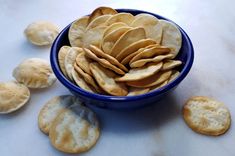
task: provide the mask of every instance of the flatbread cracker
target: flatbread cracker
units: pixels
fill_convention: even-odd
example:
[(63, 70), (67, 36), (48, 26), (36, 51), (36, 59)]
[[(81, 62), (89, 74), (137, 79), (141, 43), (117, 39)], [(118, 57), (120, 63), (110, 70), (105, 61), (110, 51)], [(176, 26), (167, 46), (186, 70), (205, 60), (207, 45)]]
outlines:
[(68, 108), (67, 108), (60, 113), (53, 122), (50, 129), (49, 136), (51, 143), (54, 147), (60, 151), (68, 153), (72, 153), (76, 154), (81, 153), (87, 151), (93, 147), (96, 143), (100, 135), (99, 122), (94, 112), (93, 112), (89, 109), (83, 106), (78, 106), (74, 105)]
[(28, 88), (23, 84), (21, 84), (15, 81), (12, 81), (8, 82), (0, 82), (0, 114), (5, 114), (13, 112), (21, 108), (22, 107), (29, 101), (30, 97), (30, 92)]
[(230, 113), (227, 107), (222, 103), (208, 97), (201, 96), (197, 96), (195, 97), (191, 97), (186, 103), (183, 108), (183, 116), (186, 123), (190, 128), (196, 132), (207, 135), (217, 136), (223, 134), (229, 129), (231, 122), (231, 118)]
[(56, 78), (52, 70), (50, 65), (46, 60), (38, 58), (31, 58), (23, 61), (13, 70), (13, 76), (18, 82), (22, 83), (28, 87), (31, 88), (46, 88), (54, 84), (57, 79)]
[(164, 63), (162, 69), (163, 70), (170, 70), (176, 67), (181, 65), (183, 63), (179, 60), (168, 60), (164, 61)]
[(81, 52), (83, 53), (78, 54), (76, 58), (76, 64), (85, 72), (90, 75), (92, 75), (91, 71), (90, 70), (89, 65), (92, 61), (92, 60), (85, 56), (85, 52)]
[(65, 56), (66, 56), (68, 52), (71, 47), (67, 46), (62, 46), (59, 51), (58, 54), (58, 60), (60, 68), (63, 74), (67, 77), (67, 75), (64, 62), (65, 58)]
[(103, 36), (103, 38), (113, 31), (121, 27), (129, 26), (127, 24), (120, 22), (116, 22), (118, 23), (114, 23), (108, 26), (105, 30)]
[(107, 20), (105, 24), (108, 25), (110, 25), (114, 23), (120, 22), (124, 23), (128, 25), (130, 25), (133, 20), (134, 20), (134, 16), (132, 14), (128, 13), (119, 13), (112, 16), (112, 17)]
[(129, 90), (129, 94), (128, 92), (127, 96), (132, 96), (144, 94), (150, 91), (150, 88), (142, 88), (130, 87)]
[(98, 17), (93, 20), (87, 25), (86, 30), (87, 31), (93, 28), (100, 26), (105, 26), (105, 23), (107, 20), (108, 19), (113, 15), (102, 15)]

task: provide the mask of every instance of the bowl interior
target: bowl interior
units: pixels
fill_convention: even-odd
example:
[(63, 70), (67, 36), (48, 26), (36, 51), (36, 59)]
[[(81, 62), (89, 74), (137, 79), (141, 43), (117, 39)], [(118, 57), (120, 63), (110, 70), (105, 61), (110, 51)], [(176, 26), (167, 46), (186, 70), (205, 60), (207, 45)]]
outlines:
[[(180, 71), (180, 75), (173, 81), (170, 83), (159, 89), (145, 94), (134, 96), (123, 97), (119, 97), (103, 95), (96, 94), (85, 91), (68, 80), (62, 73), (59, 67), (58, 62), (58, 52), (61, 47), (65, 45), (70, 45), (68, 38), (68, 31), (71, 24), (69, 25), (63, 29), (54, 42), (51, 49), (51, 62), (52, 68), (55, 74), (61, 83), (67, 87), (72, 92), (78, 95), (79, 96), (86, 97), (100, 101), (113, 102), (121, 102), (125, 101), (126, 102), (139, 100), (145, 98), (162, 95), (176, 87), (186, 76), (188, 73), (192, 65), (194, 56), (194, 53), (192, 44), (189, 38), (182, 28), (177, 25), (182, 35), (182, 45), (179, 53), (175, 59), (180, 60), (182, 61), (182, 65), (177, 69)], [(131, 9), (117, 9), (118, 12), (128, 12), (134, 15), (141, 13), (147, 13), (152, 15), (158, 18), (158, 19), (162, 19), (170, 21), (174, 23), (174, 22), (170, 20), (159, 15), (144, 11)]]

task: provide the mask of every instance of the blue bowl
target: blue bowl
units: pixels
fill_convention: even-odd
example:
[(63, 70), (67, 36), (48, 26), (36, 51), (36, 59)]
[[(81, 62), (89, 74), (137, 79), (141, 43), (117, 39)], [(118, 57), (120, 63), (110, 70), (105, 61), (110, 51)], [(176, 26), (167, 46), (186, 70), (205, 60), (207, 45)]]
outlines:
[[(182, 28), (178, 26), (179, 30), (181, 31), (182, 37), (182, 46), (178, 55), (177, 55), (176, 59), (180, 60), (184, 63), (179, 68), (180, 74), (175, 80), (170, 83), (159, 89), (145, 94), (134, 96), (113, 96), (101, 95), (88, 92), (82, 89), (71, 82), (63, 75), (60, 69), (58, 62), (58, 52), (61, 47), (65, 45), (69, 45), (68, 35), (68, 31), (71, 24), (62, 30), (58, 36), (55, 40), (51, 48), (51, 52), (50, 59), (52, 68), (56, 76), (61, 83), (67, 88), (76, 96), (87, 105), (91, 107), (96, 107), (108, 109), (130, 109), (137, 108), (150, 105), (151, 104), (156, 103), (159, 99), (163, 97), (175, 89), (186, 76), (189, 72), (192, 66), (194, 57), (194, 53), (193, 46), (188, 36)], [(118, 12), (126, 12), (130, 13), (134, 15), (142, 13), (147, 13), (152, 15), (158, 18), (158, 19), (162, 19), (170, 21), (170, 20), (163, 17), (159, 15), (145, 11), (132, 9), (117, 9)]]

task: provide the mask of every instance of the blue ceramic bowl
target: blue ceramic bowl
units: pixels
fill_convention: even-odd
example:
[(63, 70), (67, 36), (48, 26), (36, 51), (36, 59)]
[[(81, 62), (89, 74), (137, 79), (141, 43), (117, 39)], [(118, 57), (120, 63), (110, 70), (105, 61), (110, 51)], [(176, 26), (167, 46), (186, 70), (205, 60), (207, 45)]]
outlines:
[[(67, 88), (76, 96), (87, 105), (91, 107), (96, 107), (110, 109), (131, 109), (150, 105), (151, 104), (156, 103), (159, 99), (163, 97), (175, 89), (186, 76), (189, 72), (192, 66), (194, 57), (194, 53), (193, 46), (188, 36), (183, 29), (178, 26), (181, 32), (182, 36), (182, 46), (178, 55), (176, 58), (182, 61), (184, 63), (178, 69), (181, 73), (175, 80), (163, 87), (159, 89), (145, 94), (134, 96), (113, 96), (101, 95), (88, 92), (82, 89), (71, 82), (63, 75), (59, 67), (58, 60), (58, 52), (61, 47), (65, 45), (70, 45), (68, 39), (68, 31), (71, 24), (62, 30), (58, 36), (55, 40), (51, 48), (51, 54), (50, 59), (52, 68), (56, 76), (61, 83)], [(141, 13), (147, 13), (152, 15), (160, 19), (169, 20), (159, 15), (145, 11), (132, 9), (117, 9), (118, 12), (128, 12), (134, 15)]]

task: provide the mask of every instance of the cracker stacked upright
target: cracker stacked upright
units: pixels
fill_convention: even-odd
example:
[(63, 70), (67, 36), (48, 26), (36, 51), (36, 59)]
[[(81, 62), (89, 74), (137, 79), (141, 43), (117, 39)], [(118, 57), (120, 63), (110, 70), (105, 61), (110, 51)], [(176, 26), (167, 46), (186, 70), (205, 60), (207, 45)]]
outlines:
[(83, 89), (90, 92), (101, 94), (106, 94), (116, 96), (128, 96), (146, 93), (164, 86), (176, 78), (180, 74), (177, 68), (183, 63), (179, 60), (174, 60), (180, 50), (182, 42), (181, 33), (176, 25), (167, 21), (158, 19), (153, 15), (144, 13), (136, 15), (124, 12), (120, 13), (113, 9), (108, 7), (99, 7), (92, 12), (90, 16), (84, 16), (73, 22), (69, 30), (68, 36), (71, 46), (62, 46), (58, 54), (59, 63), (61, 70), (66, 77)]

